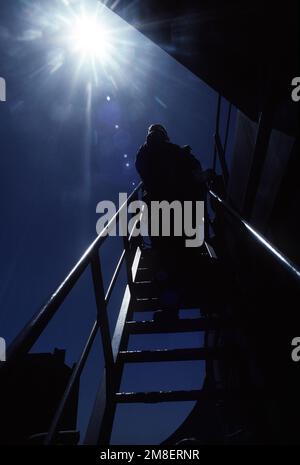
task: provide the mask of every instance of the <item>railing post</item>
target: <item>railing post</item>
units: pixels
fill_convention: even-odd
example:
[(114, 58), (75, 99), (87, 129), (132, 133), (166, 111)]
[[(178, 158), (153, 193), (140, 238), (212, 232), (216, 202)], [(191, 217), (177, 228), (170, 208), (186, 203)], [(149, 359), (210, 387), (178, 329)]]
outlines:
[[(131, 232), (128, 231), (128, 227), (127, 226), (126, 233), (123, 237), (123, 241), (125, 253), (125, 259), (127, 272), (127, 276), (129, 288), (131, 290), (133, 283), (132, 265), (133, 263), (134, 251), (132, 250), (131, 243), (132, 238), (131, 236)], [(134, 201), (138, 200), (138, 193), (136, 193), (132, 199), (132, 201)], [(133, 230), (135, 227), (134, 225)]]
[(127, 276), (128, 283), (130, 290), (132, 287), (133, 282), (132, 267), (132, 262), (131, 258), (132, 256), (130, 247), (130, 243), (128, 239), (128, 236), (124, 236), (123, 241), (125, 252), (125, 257)]
[(98, 331), (98, 322), (96, 321), (93, 326), (79, 360), (74, 367), (68, 383), (55, 414), (44, 443), (45, 445), (49, 445), (55, 442), (55, 437), (59, 427), (59, 424), (65, 409), (68, 401), (72, 393), (75, 386), (79, 381), (82, 371), (84, 368), (87, 359)]
[(105, 299), (105, 295), (100, 261), (98, 251), (93, 254), (91, 261), (91, 266), (94, 289), (96, 303), (97, 309), (97, 317), (102, 338), (102, 342), (105, 362), (106, 372), (106, 379), (107, 395), (113, 394), (113, 388), (114, 384), (113, 373), (114, 364), (108, 318), (107, 313), (107, 309)]

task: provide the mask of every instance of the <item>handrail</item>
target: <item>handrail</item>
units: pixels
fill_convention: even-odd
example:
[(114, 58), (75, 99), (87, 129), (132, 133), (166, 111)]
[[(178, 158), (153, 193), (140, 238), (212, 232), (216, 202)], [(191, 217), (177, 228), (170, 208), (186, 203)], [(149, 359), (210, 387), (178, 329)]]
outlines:
[[(284, 266), (286, 270), (290, 272), (299, 280), (300, 275), (300, 271), (294, 263), (274, 246), (261, 234), (257, 231), (243, 218), (233, 208), (229, 203), (221, 198), (213, 190), (208, 189), (209, 194), (215, 198), (232, 216), (236, 218), (239, 222), (255, 239), (255, 240), (277, 260)], [(214, 145), (213, 168), (215, 172), (217, 156), (218, 155), (221, 167), (222, 175), (224, 182), (226, 188), (229, 180), (229, 173), (225, 157), (225, 153), (227, 145), (232, 106), (230, 103), (228, 110), (226, 127), (225, 142), (224, 147), (223, 147), (219, 133), (222, 97), (219, 93), (218, 98), (216, 117), (216, 131), (214, 137), (215, 141)]]
[(278, 261), (284, 266), (286, 270), (290, 272), (298, 279), (300, 278), (300, 271), (294, 263), (274, 246), (261, 234), (257, 231), (244, 219), (239, 215), (239, 213), (217, 194), (213, 190), (209, 189), (208, 191), (211, 196), (215, 198), (226, 211), (230, 213), (234, 218), (238, 220), (241, 225), (249, 232), (256, 241), (261, 246), (266, 250)]
[(120, 214), (127, 205), (142, 187), (142, 182), (138, 185), (124, 202), (116, 213), (95, 239), (82, 256), (64, 280), (55, 291), (47, 302), (27, 324), (12, 342), (8, 348), (7, 353), (7, 362), (13, 362), (19, 357), (28, 353), (56, 312), (76, 283), (91, 261), (92, 256), (98, 251), (100, 247), (107, 237), (108, 233), (114, 225), (118, 223)]

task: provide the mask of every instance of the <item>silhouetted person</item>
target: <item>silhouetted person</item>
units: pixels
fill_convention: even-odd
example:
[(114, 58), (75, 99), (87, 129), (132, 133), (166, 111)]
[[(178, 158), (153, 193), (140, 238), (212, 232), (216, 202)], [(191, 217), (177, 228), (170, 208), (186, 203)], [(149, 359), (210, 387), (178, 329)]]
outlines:
[[(203, 171), (200, 162), (192, 155), (190, 146), (181, 147), (170, 142), (166, 129), (161, 124), (154, 124), (149, 127), (146, 140), (137, 153), (136, 168), (144, 184), (146, 193), (145, 199), (148, 204), (152, 201), (166, 201), (170, 202), (177, 200), (181, 202), (186, 201), (200, 201), (205, 199), (205, 182), (212, 177), (212, 170)], [(182, 287), (186, 284), (182, 277), (182, 271), (186, 272), (187, 264), (195, 250), (191, 249), (187, 250), (185, 246), (185, 236), (178, 237), (173, 235), (171, 227), (171, 237), (154, 237), (150, 235), (152, 247), (158, 250), (161, 268), (160, 277), (165, 276), (162, 287), (161, 302), (171, 309), (178, 309), (179, 302), (183, 291)], [(172, 315), (176, 315), (175, 310)]]
[(195, 199), (200, 200), (204, 200), (204, 191), (201, 182), (205, 182), (211, 174), (211, 169), (203, 172), (200, 162), (192, 155), (190, 146), (181, 147), (170, 142), (166, 129), (161, 124), (154, 124), (149, 127), (146, 141), (141, 147), (138, 152), (136, 160), (136, 168), (143, 182), (148, 195), (151, 200), (190, 200)]

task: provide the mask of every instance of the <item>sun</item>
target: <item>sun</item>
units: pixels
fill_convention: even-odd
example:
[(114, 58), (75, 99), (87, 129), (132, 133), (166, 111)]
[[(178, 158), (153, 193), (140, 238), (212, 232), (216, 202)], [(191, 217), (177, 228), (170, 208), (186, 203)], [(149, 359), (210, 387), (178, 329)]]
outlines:
[(75, 20), (70, 32), (69, 39), (73, 51), (81, 55), (82, 58), (89, 58), (92, 60), (98, 60), (103, 63), (110, 60), (114, 49), (112, 33), (98, 17), (90, 17), (82, 15)]

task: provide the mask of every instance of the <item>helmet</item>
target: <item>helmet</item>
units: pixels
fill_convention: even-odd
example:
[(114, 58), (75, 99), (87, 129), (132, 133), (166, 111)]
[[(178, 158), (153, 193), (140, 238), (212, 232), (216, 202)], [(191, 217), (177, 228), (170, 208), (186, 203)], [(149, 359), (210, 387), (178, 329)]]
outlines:
[(168, 134), (166, 130), (162, 125), (158, 124), (152, 124), (148, 129), (148, 135), (155, 133), (157, 133), (161, 135), (166, 139), (168, 140)]

